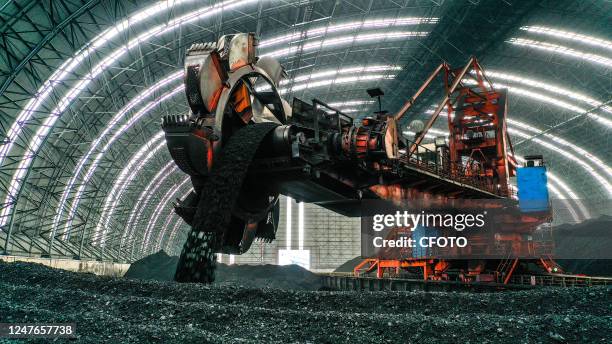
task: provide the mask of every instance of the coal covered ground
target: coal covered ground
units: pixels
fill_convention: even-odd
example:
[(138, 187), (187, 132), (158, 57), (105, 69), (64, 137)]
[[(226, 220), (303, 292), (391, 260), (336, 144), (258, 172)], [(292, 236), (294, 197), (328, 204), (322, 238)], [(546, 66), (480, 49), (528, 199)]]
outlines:
[[(267, 264), (263, 265), (229, 265), (217, 263), (215, 285), (238, 285), (249, 288), (265, 288), (270, 287), (280, 289), (303, 290), (319, 290), (321, 286), (321, 277), (297, 265), (289, 265), (283, 266)], [(173, 281), (179, 258), (175, 256), (169, 256), (163, 250), (132, 263), (124, 277), (132, 279), (140, 279), (164, 281)]]
[(25, 263), (0, 263), (0, 322), (76, 322), (77, 342), (96, 343), (337, 343), (497, 343), (570, 342), (609, 343), (612, 339), (612, 307), (610, 302), (611, 290), (607, 288), (553, 289), (488, 293), (393, 292), (355, 292), (317, 291), (247, 287), (236, 280), (210, 286), (198, 284), (181, 284), (170, 281), (143, 280), (105, 277), (52, 269), (41, 265)]

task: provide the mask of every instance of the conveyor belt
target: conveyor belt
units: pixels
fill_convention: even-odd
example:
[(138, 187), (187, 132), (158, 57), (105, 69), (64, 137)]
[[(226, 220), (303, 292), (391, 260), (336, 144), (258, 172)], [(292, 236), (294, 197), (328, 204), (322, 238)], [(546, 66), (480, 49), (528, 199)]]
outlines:
[(225, 145), (210, 174), (201, 192), (197, 210), (194, 217), (193, 226), (181, 253), (174, 280), (181, 282), (191, 282), (210, 283), (214, 281), (214, 273), (216, 266), (216, 259), (215, 252), (220, 246), (231, 219), (231, 213), (238, 196), (249, 166), (265, 136), (278, 125), (274, 123), (261, 123), (245, 126), (234, 133)]

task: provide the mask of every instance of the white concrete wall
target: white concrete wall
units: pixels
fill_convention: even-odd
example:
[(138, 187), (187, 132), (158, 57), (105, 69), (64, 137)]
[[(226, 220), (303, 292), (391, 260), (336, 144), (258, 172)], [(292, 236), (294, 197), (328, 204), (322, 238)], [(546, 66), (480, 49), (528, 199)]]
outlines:
[(107, 276), (120, 277), (126, 273), (130, 266), (130, 264), (106, 262), (94, 261), (78, 260), (51, 258), (39, 258), (15, 256), (0, 256), (0, 260), (6, 262), (26, 262), (42, 264), (54, 268), (77, 272), (84, 272)]
[[(360, 255), (360, 219), (346, 217), (312, 204), (304, 204), (304, 250), (310, 250), (310, 265), (312, 271), (331, 271), (348, 260)], [(286, 239), (287, 235), (286, 220), (286, 198), (281, 196), (280, 205), (280, 221), (276, 240), (269, 244), (255, 242), (246, 254), (234, 258), (236, 264), (278, 264), (278, 249), (286, 249)], [(298, 250), (298, 205), (294, 201), (292, 205), (291, 238), (291, 249)], [(223, 254), (222, 262), (228, 263), (230, 257)]]

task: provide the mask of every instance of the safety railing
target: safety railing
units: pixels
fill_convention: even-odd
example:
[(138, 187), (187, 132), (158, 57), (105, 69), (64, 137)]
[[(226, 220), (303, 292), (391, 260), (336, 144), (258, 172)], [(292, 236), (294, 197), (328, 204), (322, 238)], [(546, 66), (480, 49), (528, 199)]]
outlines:
[[(402, 163), (427, 172), (434, 174), (439, 177), (450, 180), (476, 188), (497, 195), (505, 197), (511, 196), (507, 185), (497, 185), (493, 184), (491, 179), (485, 177), (474, 175), (474, 173), (469, 167), (450, 161), (440, 163), (438, 156), (439, 153), (428, 148), (418, 143), (417, 148), (413, 153), (409, 153), (410, 149), (406, 149), (406, 153), (400, 154), (399, 159)], [(411, 141), (407, 141), (409, 148), (415, 143)], [(435, 159), (427, 159), (428, 156), (433, 156)]]
[(522, 285), (552, 286), (563, 287), (584, 287), (602, 285), (612, 285), (612, 278), (602, 277), (597, 277), (574, 275), (566, 275), (559, 274), (555, 275), (513, 275), (509, 283), (513, 284)]

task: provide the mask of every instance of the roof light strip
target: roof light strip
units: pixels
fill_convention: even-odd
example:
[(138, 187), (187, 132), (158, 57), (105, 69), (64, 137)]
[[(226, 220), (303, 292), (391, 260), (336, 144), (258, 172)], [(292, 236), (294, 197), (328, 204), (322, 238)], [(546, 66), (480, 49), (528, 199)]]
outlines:
[[(67, 92), (37, 131), (33, 139), (29, 142), (27, 150), (28, 154), (24, 156), (11, 181), (5, 202), (5, 207), (0, 214), (0, 226), (4, 226), (8, 220), (8, 216), (12, 213), (13, 206), (12, 201), (18, 197), (23, 181), (32, 162), (42, 144), (59, 117), (79, 94), (98, 76), (113, 64), (130, 50), (153, 37), (167, 33), (181, 26), (213, 15), (221, 11), (238, 7), (256, 1), (254, 0), (244, 0), (240, 1), (231, 0), (212, 6), (202, 8), (172, 20), (165, 24), (156, 26), (139, 35), (107, 56), (93, 68), (73, 87)], [(29, 121), (52, 91), (54, 85), (60, 83), (84, 60), (87, 55), (78, 54), (71, 63), (64, 63), (61, 77), (50, 79), (49, 86), (32, 101), (32, 105), (28, 107), (18, 116), (18, 120), (13, 125), (15, 130), (9, 130), (8, 143), (0, 153), (0, 165), (2, 164), (13, 144), (15, 139), (21, 131), (22, 123)], [(118, 32), (107, 35), (114, 36), (130, 26), (122, 22), (121, 26), (115, 27)], [(106, 44), (101, 40), (100, 44)], [(95, 42), (92, 46), (96, 47)]]
[(178, 219), (177, 220), (171, 231), (171, 234), (169, 239), (166, 243), (166, 247), (165, 245), (166, 251), (170, 252), (171, 244), (175, 239), (176, 235), (178, 234), (178, 230), (183, 222), (183, 220), (179, 217), (175, 215)]
[[(161, 247), (165, 233), (166, 233), (168, 225), (170, 220), (176, 213), (174, 212), (172, 207), (171, 206), (170, 212), (167, 217), (167, 219), (165, 223), (161, 229), (162, 230), (158, 232), (158, 238), (155, 242), (154, 240), (155, 245), (153, 245), (153, 249), (152, 253), (158, 251)], [(179, 199), (185, 199), (193, 190), (193, 188), (190, 188), (189, 190), (179, 197)], [(182, 220), (179, 216), (179, 221), (183, 221)], [(171, 238), (168, 239), (171, 240)], [(149, 245), (144, 245), (147, 246)]]
[(526, 130), (533, 133), (537, 135), (541, 135), (549, 139), (553, 142), (558, 144), (569, 148), (586, 158), (593, 163), (599, 168), (603, 170), (612, 180), (612, 169), (608, 166), (600, 159), (589, 152), (585, 150), (581, 147), (571, 143), (565, 140), (560, 137), (550, 134), (546, 133), (539, 129), (522, 122), (510, 119), (506, 119), (508, 123), (519, 128)]
[[(93, 161), (89, 166), (79, 187), (72, 201), (68, 215), (68, 220), (64, 226), (64, 236), (66, 237), (70, 226), (87, 184), (93, 175), (103, 157), (112, 144), (139, 120), (162, 102), (174, 96), (185, 89), (181, 84), (180, 86), (165, 94), (158, 99), (150, 102), (131, 117), (128, 122), (119, 128), (109, 139), (101, 150), (96, 156)], [(56, 224), (60, 222), (63, 208), (70, 189), (74, 184), (79, 168), (71, 180), (72, 184), (70, 182), (64, 190), (65, 198), (63, 194), (57, 209), (52, 233), (54, 233)], [(92, 148), (87, 155), (83, 157), (79, 163), (84, 163), (91, 153), (94, 153)], [(102, 138), (109, 133), (105, 131), (98, 139)]]
[[(112, 187), (105, 200), (101, 215), (95, 229), (94, 240), (92, 241), (97, 241), (100, 237), (100, 235), (104, 234), (108, 228), (107, 214), (112, 213), (117, 202), (114, 200), (118, 200), (129, 183), (135, 177), (137, 173), (144, 165), (147, 161), (151, 159), (156, 152), (165, 146), (164, 134), (163, 131), (159, 131), (156, 135), (141, 147), (130, 159), (128, 163), (123, 169), (115, 180)], [(157, 142), (161, 140), (163, 142)]]
[(504, 72), (488, 70), (485, 73), (487, 77), (509, 81), (536, 88), (549, 92), (568, 97), (569, 98), (583, 102), (593, 107), (600, 107), (605, 111), (612, 114), (612, 108), (608, 106), (604, 106), (603, 103), (586, 95), (563, 88), (545, 81), (536, 80)]
[[(404, 31), (400, 31), (398, 32), (370, 33), (342, 36), (309, 42), (304, 44), (301, 49), (303, 51), (309, 51), (358, 42), (366, 42), (386, 40), (395, 40), (412, 37), (424, 37), (428, 35), (428, 32)], [(296, 53), (299, 49), (298, 45), (286, 48), (280, 49), (263, 54), (260, 56), (282, 57)]]
[(185, 3), (191, 2), (194, 0), (169, 0), (159, 2), (140, 11), (110, 28), (105, 30), (87, 43), (70, 58), (63, 63), (43, 84), (36, 92), (36, 96), (31, 98), (17, 118), (7, 133), (6, 141), (9, 143), (0, 148), (0, 166), (12, 147), (23, 126), (47, 99), (56, 85), (61, 84), (77, 69), (82, 62), (88, 60), (89, 56), (118, 36), (123, 32), (132, 26), (159, 13), (170, 9), (178, 5)]
[(314, 73), (301, 75), (295, 77), (291, 79), (285, 80), (279, 84), (282, 86), (288, 83), (293, 83), (302, 82), (325, 77), (333, 77), (339, 74), (350, 74), (367, 73), (374, 72), (397, 71), (402, 70), (401, 66), (389, 65), (373, 65), (369, 66), (360, 66), (337, 69), (332, 69)]
[(512, 44), (529, 47), (573, 57), (609, 67), (612, 67), (612, 59), (599, 55), (584, 52), (567, 47), (562, 45), (554, 44), (542, 41), (520, 38), (510, 38), (507, 42)]
[(363, 105), (367, 105), (375, 103), (377, 101), (371, 100), (346, 100), (348, 101), (334, 102), (328, 103), (329, 106), (334, 107), (352, 106)]
[[(303, 90), (334, 85), (351, 83), (373, 81), (381, 80), (386, 79), (394, 79), (396, 75), (392, 74), (387, 75), (379, 74), (374, 74), (370, 75), (364, 75), (348, 77), (343, 77), (332, 79), (328, 79), (317, 81), (310, 82), (294, 85), (291, 89), (292, 92)], [(282, 88), (277, 91), (281, 94), (285, 94), (290, 90), (287, 88)]]
[[(359, 109), (353, 108), (339, 108), (338, 110), (343, 113), (347, 114), (350, 113), (354, 113), (362, 111), (364, 111)], [(324, 111), (330, 114), (334, 114), (335, 112), (334, 110), (326, 109), (324, 109)]]
[(163, 207), (167, 206), (170, 201), (178, 191), (183, 186), (190, 181), (190, 176), (186, 176), (180, 183), (173, 186), (165, 193), (153, 212), (153, 216), (147, 224), (143, 233), (143, 240), (141, 245), (141, 249), (143, 252), (150, 239), (153, 228), (152, 228), (156, 223), (158, 219), (161, 214)]
[(612, 41), (610, 41), (595, 37), (564, 30), (560, 30), (547, 27), (539, 26), (524, 26), (519, 29), (537, 34), (541, 34), (550, 36), (564, 40), (574, 41), (585, 44), (595, 46), (601, 47), (612, 51)]
[[(161, 169), (157, 173), (150, 181), (140, 194), (134, 206), (131, 211), (125, 228), (127, 229), (122, 236), (120, 243), (120, 247), (123, 247), (127, 237), (132, 237), (133, 227), (134, 229), (133, 223), (134, 219), (138, 220), (141, 214), (141, 205), (146, 206), (151, 196), (155, 191), (165, 180), (165, 179), (178, 170), (178, 168), (173, 160), (171, 160)], [(153, 188), (152, 192), (149, 191)]]
[[(570, 189), (552, 173), (547, 170), (547, 176), (550, 182), (547, 185), (548, 189), (563, 203), (564, 203), (568, 210), (569, 210), (574, 222), (579, 222), (581, 217), (577, 214), (573, 205), (571, 205), (566, 196), (558, 189), (557, 185), (562, 188), (567, 189), (567, 194), (573, 194), (573, 191)], [(514, 157), (518, 164), (522, 164), (525, 162), (524, 158), (516, 155)], [(585, 215), (585, 220), (587, 217), (588, 211)]]
[(508, 132), (514, 135), (524, 138), (531, 138), (531, 140), (538, 143), (542, 146), (563, 155), (565, 157), (576, 162), (579, 165), (599, 182), (604, 188), (609, 195), (612, 196), (612, 186), (607, 179), (603, 177), (588, 164), (582, 159), (568, 152), (568, 151), (558, 147), (550, 143), (537, 138), (532, 138), (532, 136), (519, 130), (515, 128), (508, 128)]
[[(292, 78), (281, 81), (279, 86), (290, 84), (301, 83), (301, 85), (307, 85), (310, 80), (317, 79), (326, 78), (324, 82), (328, 82), (335, 79), (329, 77), (338, 77), (338, 75), (353, 75), (362, 73), (396, 71), (403, 69), (399, 66), (389, 65), (373, 65), (371, 66), (358, 66), (339, 69), (329, 69), (314, 73), (298, 75)], [(259, 86), (255, 89), (258, 91), (271, 90), (271, 85), (267, 84), (265, 85)], [(284, 88), (280, 89), (284, 91)]]
[(302, 31), (289, 34), (272, 38), (265, 41), (259, 45), (263, 48), (278, 45), (282, 43), (291, 42), (308, 38), (318, 37), (330, 33), (346, 31), (353, 31), (365, 29), (373, 29), (394, 27), (424, 24), (434, 24), (438, 22), (438, 18), (412, 17), (405, 17), (403, 18), (381, 19), (368, 20), (342, 23), (341, 24), (329, 25), (316, 28), (310, 29), (305, 32)]

